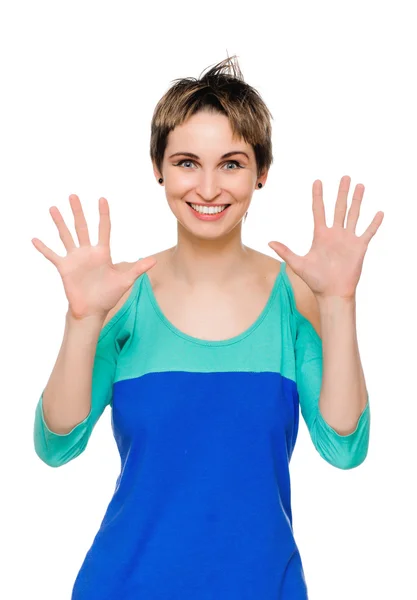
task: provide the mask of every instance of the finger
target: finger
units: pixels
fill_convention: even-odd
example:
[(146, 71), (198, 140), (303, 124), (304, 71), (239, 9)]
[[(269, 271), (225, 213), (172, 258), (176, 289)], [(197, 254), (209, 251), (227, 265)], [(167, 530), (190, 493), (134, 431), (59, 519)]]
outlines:
[(77, 195), (73, 194), (69, 196), (69, 198), (72, 210), (74, 215), (74, 219), (75, 227), (79, 242), (80, 246), (84, 246), (91, 245), (89, 235), (87, 223), (84, 215), (80, 200)]
[(58, 268), (58, 264), (62, 257), (58, 255), (37, 238), (33, 238), (31, 241), (37, 250), (42, 254), (51, 262)]
[(148, 257), (140, 260), (135, 263), (126, 273), (127, 278), (131, 286), (137, 278), (145, 272), (152, 268), (157, 262), (156, 258)]
[(313, 184), (313, 189), (312, 193), (313, 195), (313, 209), (314, 229), (326, 226), (325, 212), (323, 200), (323, 193), (322, 182), (319, 180), (315, 180)]
[(343, 176), (340, 182), (334, 214), (334, 224), (344, 228), (344, 223), (346, 216), (347, 204), (347, 200), (350, 186), (351, 178), (348, 176)]
[(384, 211), (379, 211), (375, 216), (373, 220), (364, 233), (360, 237), (364, 240), (367, 245), (370, 241), (378, 230), (384, 218)]
[(361, 203), (363, 198), (365, 188), (363, 184), (357, 184), (353, 196), (351, 206), (349, 210), (347, 219), (346, 228), (347, 229), (355, 233), (357, 223), (359, 218), (360, 212)]
[(52, 218), (58, 229), (59, 235), (68, 253), (71, 250), (76, 247), (72, 236), (59, 210), (55, 205), (49, 209)]
[(110, 235), (111, 225), (109, 211), (109, 206), (107, 201), (103, 196), (99, 200), (99, 211), (100, 215), (99, 228), (98, 245), (110, 246)]

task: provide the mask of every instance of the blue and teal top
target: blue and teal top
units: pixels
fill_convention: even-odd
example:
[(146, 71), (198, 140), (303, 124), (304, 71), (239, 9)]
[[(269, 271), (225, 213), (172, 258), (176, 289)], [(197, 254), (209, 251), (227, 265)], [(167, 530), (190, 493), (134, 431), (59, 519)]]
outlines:
[(297, 310), (292, 287), (283, 262), (267, 303), (257, 320), (242, 334), (223, 341), (207, 341), (184, 334), (166, 319), (158, 305), (146, 272), (137, 279), (126, 302), (103, 328), (99, 336), (93, 371), (91, 413), (65, 436), (50, 431), (44, 420), (41, 395), (35, 412), (34, 441), (37, 454), (48, 465), (58, 468), (84, 452), (94, 427), (107, 405), (111, 406), (111, 423), (121, 460), (120, 474), (100, 527), (78, 573), (72, 593), (73, 600), (306, 600), (307, 592), (302, 563), (292, 530), (289, 463), (297, 438), (300, 409), (317, 452), (330, 464), (345, 470), (363, 463), (368, 451), (370, 419), (369, 401), (353, 433), (343, 437), (325, 422), (318, 407), (322, 376), (322, 341), (309, 321)]

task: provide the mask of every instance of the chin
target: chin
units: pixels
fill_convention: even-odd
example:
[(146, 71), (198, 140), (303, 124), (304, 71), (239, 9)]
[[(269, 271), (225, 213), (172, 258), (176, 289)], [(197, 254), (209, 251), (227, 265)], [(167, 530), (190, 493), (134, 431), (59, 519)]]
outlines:
[(193, 224), (188, 221), (177, 217), (178, 226), (197, 239), (206, 240), (216, 240), (231, 235), (233, 231), (243, 220), (243, 218), (236, 222), (228, 223), (226, 227), (224, 224), (200, 221)]

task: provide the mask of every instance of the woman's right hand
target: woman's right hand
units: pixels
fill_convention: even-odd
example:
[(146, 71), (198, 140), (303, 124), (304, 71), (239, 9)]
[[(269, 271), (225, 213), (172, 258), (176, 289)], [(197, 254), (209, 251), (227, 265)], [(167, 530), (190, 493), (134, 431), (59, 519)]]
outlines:
[(72, 211), (74, 215), (75, 228), (80, 246), (76, 246), (72, 236), (57, 207), (53, 206), (49, 210), (67, 252), (65, 257), (59, 256), (38, 239), (33, 237), (32, 242), (36, 249), (55, 265), (61, 276), (69, 306), (68, 311), (75, 319), (82, 319), (93, 316), (103, 319), (140, 275), (152, 268), (157, 263), (156, 259), (150, 257), (139, 260), (128, 270), (120, 271), (112, 263), (110, 251), (110, 231), (111, 227), (108, 201), (102, 197), (99, 201), (99, 211), (100, 215), (98, 245), (91, 245), (86, 221), (78, 195), (72, 194), (69, 198)]

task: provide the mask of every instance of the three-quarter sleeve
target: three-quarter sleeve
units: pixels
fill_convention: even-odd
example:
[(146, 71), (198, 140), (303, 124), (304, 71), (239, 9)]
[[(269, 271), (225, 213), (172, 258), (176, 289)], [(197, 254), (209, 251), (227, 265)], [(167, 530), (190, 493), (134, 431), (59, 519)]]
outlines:
[(50, 430), (45, 421), (43, 409), (43, 391), (36, 406), (33, 433), (34, 446), (36, 453), (41, 460), (51, 467), (58, 467), (67, 463), (81, 454), (85, 449), (95, 426), (107, 406), (112, 402), (113, 386), (119, 354), (129, 338), (134, 321), (136, 301), (140, 280), (137, 279), (129, 296), (125, 303), (105, 325), (101, 331), (98, 339), (92, 372), (91, 407), (89, 415), (66, 434), (60, 434)]
[(341, 469), (350, 469), (358, 466), (365, 460), (368, 450), (370, 430), (370, 415), (369, 396), (365, 408), (360, 416), (355, 430), (347, 435), (341, 435), (326, 422), (320, 411), (319, 400), (322, 383), (323, 357), (321, 339), (310, 322), (296, 310), (297, 328), (295, 347), (296, 371), (296, 380), (301, 412), (316, 450), (330, 464)]

